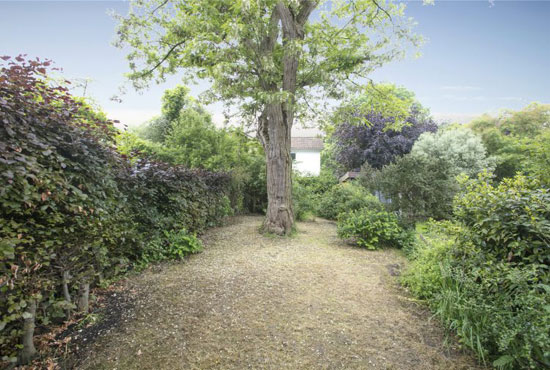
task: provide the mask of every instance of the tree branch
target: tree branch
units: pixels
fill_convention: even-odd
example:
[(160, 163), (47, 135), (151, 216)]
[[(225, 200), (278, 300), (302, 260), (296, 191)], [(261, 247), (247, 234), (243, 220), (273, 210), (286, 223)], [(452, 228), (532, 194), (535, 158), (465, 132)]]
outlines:
[(165, 62), (168, 58), (174, 51), (176, 48), (184, 44), (185, 42), (186, 41), (181, 41), (172, 46), (162, 59), (152, 68), (144, 73), (143, 72), (143, 76), (147, 76), (153, 73), (157, 68), (161, 66), (161, 64)]
[(169, 2), (169, 0), (166, 0), (164, 1), (153, 10), (151, 11), (151, 15), (154, 15), (154, 13)]
[(391, 16), (388, 11), (387, 11), (382, 7), (380, 6), (376, 0), (371, 0), (377, 7), (377, 8), (385, 13), (392, 23), (393, 23), (393, 20)]
[(306, 0), (302, 2), (302, 6), (297, 16), (296, 17), (296, 23), (302, 26), (304, 25), (313, 11), (318, 5), (320, 1), (316, 1)]

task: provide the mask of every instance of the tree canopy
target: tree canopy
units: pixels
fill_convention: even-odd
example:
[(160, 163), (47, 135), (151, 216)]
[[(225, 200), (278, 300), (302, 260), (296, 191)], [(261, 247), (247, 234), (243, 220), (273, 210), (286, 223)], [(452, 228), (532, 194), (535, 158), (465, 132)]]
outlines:
[(485, 169), (491, 169), (493, 166), (493, 160), (487, 157), (487, 152), (480, 138), (474, 134), (470, 129), (459, 128), (443, 129), (436, 133), (423, 133), (416, 142), (412, 149), (411, 154), (415, 156), (425, 157), (426, 159), (433, 160), (440, 158), (445, 158), (452, 166), (456, 175), (463, 173), (471, 177), (476, 175)]
[[(140, 89), (153, 80), (159, 81), (181, 69), (190, 81), (198, 78), (210, 80), (213, 88), (206, 94), (211, 98), (238, 105), (243, 113), (254, 118), (260, 113), (264, 105), (276, 101), (285, 102), (290, 99), (297, 103), (300, 112), (304, 113), (313, 97), (341, 97), (346, 88), (356, 86), (352, 79), (364, 77), (384, 63), (403, 54), (402, 39), (417, 45), (421, 40), (410, 31), (414, 23), (404, 17), (404, 4), (388, 1), (358, 0), (354, 1), (272, 0), (227, 0), (207, 1), (195, 0), (180, 2), (151, 0), (132, 2), (128, 16), (118, 16), (119, 22), (116, 45), (131, 48), (128, 58), (131, 70), (127, 77)], [(289, 81), (293, 89), (283, 86), (284, 59), (291, 54), (297, 56), (295, 81)], [(296, 21), (295, 34), (284, 23)], [(308, 20), (315, 9), (316, 13)]]
[(516, 172), (523, 171), (532, 166), (528, 164), (536, 153), (540, 153), (539, 149), (544, 147), (544, 141), (539, 140), (541, 136), (550, 131), (550, 104), (543, 104), (533, 103), (519, 111), (504, 111), (496, 117), (486, 114), (471, 122), (469, 126), (480, 135), (490, 155), (495, 156), (497, 160), (495, 174), (498, 179), (515, 176)]

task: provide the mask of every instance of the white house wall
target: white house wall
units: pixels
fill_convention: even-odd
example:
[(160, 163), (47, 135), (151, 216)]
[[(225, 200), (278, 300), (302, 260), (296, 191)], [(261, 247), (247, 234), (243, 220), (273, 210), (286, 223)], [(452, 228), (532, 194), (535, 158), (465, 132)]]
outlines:
[(296, 154), (296, 158), (293, 164), (293, 168), (305, 175), (307, 174), (309, 175), (318, 176), (320, 173), (320, 167), (321, 163), (320, 156), (320, 151), (311, 151), (295, 150), (291, 151)]

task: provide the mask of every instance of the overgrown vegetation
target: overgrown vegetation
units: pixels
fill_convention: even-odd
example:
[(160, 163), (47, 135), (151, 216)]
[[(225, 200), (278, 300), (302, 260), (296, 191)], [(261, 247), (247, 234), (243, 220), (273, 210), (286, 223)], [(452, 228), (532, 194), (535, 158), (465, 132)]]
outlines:
[(423, 233), (412, 253), (413, 263), (403, 281), (415, 295), (427, 299), (436, 314), (446, 326), (456, 331), (465, 345), (473, 349), (481, 360), (502, 368), (538, 368), (550, 366), (550, 271), (550, 195), (547, 189), (541, 188), (538, 182), (519, 175), (495, 186), (487, 175), (482, 175), (476, 180), (464, 180), (463, 189), (454, 204), (456, 224), (449, 223), (432, 226), (428, 234)]
[(215, 224), (232, 212), (227, 193), (232, 179), (229, 174), (176, 166), (153, 160), (146, 156), (133, 156), (131, 161), (117, 151), (114, 141), (117, 130), (101, 113), (96, 113), (82, 101), (71, 97), (66, 88), (54, 84), (46, 76), (50, 61), (3, 58), (6, 62), (0, 73), (0, 172), (4, 182), (0, 192), (0, 286), (2, 297), (0, 301), (0, 350), (3, 362), (28, 363), (36, 354), (33, 338), (36, 326), (45, 331), (48, 326), (69, 317), (75, 312), (86, 313), (89, 308), (89, 287), (113, 278), (136, 265), (168, 258), (179, 258), (200, 249), (200, 243), (194, 235)]
[[(373, 113), (369, 115), (375, 124), (368, 127), (369, 122), (335, 123), (329, 130), (328, 164), (338, 173), (361, 165), (361, 173), (357, 184), (337, 185), (322, 198), (319, 209), (322, 216), (333, 219), (339, 214), (338, 235), (370, 250), (385, 246), (403, 246), (412, 263), (401, 280), (415, 296), (426, 301), (447, 328), (457, 333), (462, 343), (473, 350), (482, 362), (500, 368), (550, 368), (550, 254), (550, 202), (548, 187), (550, 110), (548, 105), (532, 104), (520, 112), (506, 111), (496, 118), (486, 115), (472, 122), (468, 127), (451, 125), (407, 139), (378, 128), (377, 120), (392, 120)], [(360, 206), (372, 193), (385, 201), (381, 208)], [(407, 231), (416, 227), (416, 238), (411, 238)], [(399, 146), (399, 142), (409, 142), (409, 151)], [(397, 145), (383, 146), (391, 139)]]

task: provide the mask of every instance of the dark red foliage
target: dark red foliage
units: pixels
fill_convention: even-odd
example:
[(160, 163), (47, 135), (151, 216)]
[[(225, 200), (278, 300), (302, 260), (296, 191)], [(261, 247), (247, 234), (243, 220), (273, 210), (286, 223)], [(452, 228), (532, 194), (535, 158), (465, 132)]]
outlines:
[[(66, 87), (55, 84), (46, 78), (51, 61), (28, 60), (22, 55), (13, 59), (9, 57), (0, 57), (6, 64), (0, 68), (0, 178), (3, 183), (0, 189), (0, 315), (0, 353), (14, 357), (22, 324), (22, 314), (29, 298), (37, 299), (39, 304), (37, 323), (64, 312), (56, 306), (63, 298), (60, 287), (62, 272), (70, 272), (73, 294), (80, 282), (97, 283), (100, 278), (109, 278), (124, 271), (133, 264), (162, 258), (166, 232), (185, 230), (199, 233), (228, 213), (226, 193), (230, 179), (228, 174), (189, 169), (139, 158), (133, 163), (118, 153), (114, 144), (115, 126), (103, 114), (95, 112), (84, 102), (71, 96)], [(157, 245), (153, 254), (149, 252), (150, 244)]]
[(375, 112), (368, 114), (367, 118), (370, 124), (356, 124), (344, 122), (337, 125), (332, 138), (335, 144), (334, 158), (336, 162), (340, 164), (343, 172), (360, 168), (366, 161), (373, 168), (378, 169), (394, 161), (396, 157), (402, 156), (410, 152), (414, 143), (423, 132), (434, 132), (438, 129), (434, 121), (418, 109), (413, 107), (404, 127), (398, 131), (384, 129), (394, 121), (393, 117), (385, 117)]

